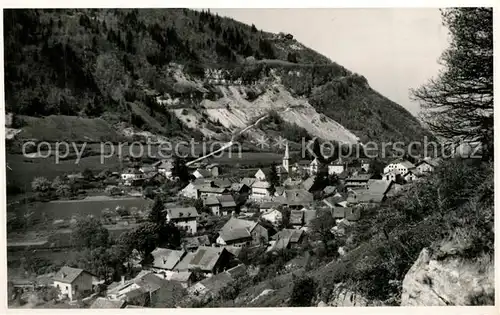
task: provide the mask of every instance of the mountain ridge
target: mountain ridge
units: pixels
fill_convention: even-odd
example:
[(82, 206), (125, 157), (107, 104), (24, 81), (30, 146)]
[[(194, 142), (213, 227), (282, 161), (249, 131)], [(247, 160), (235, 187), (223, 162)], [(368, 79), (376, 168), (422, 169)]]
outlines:
[[(7, 110), (19, 115), (35, 116), (62, 115), (89, 117), (103, 117), (111, 123), (125, 122), (138, 128), (148, 128), (166, 137), (199, 134), (203, 127), (183, 122), (174, 111), (183, 108), (199, 109), (199, 103), (207, 99), (216, 101), (223, 97), (217, 84), (207, 82), (206, 69), (226, 70), (221, 80), (240, 83), (247, 90), (252, 90), (259, 84), (264, 91), (279, 83), (296, 99), (308, 102), (317, 113), (335, 121), (354, 134), (362, 141), (412, 141), (430, 135), (408, 111), (372, 89), (364, 77), (352, 72), (296, 41), (291, 34), (276, 34), (260, 31), (256, 27), (206, 12), (183, 9), (71, 9), (67, 10), (5, 10), (5, 85)], [(210, 131), (219, 130), (225, 135), (228, 128), (218, 126), (217, 121), (207, 121)], [(178, 104), (157, 104), (160, 96), (168, 96)], [(182, 65), (180, 72), (174, 64)], [(247, 95), (251, 99), (259, 95)]]

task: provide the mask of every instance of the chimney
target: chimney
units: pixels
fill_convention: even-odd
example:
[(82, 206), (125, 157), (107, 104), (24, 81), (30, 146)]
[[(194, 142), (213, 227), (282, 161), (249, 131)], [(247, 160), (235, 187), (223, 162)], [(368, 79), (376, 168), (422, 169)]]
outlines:
[(125, 283), (125, 277), (123, 274), (121, 277), (121, 284), (124, 285)]

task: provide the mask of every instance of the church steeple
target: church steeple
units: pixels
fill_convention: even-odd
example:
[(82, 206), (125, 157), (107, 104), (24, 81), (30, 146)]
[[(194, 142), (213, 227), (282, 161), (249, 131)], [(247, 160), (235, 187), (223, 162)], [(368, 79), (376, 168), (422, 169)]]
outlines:
[(289, 152), (288, 141), (286, 141), (285, 153), (283, 158), (282, 165), (284, 169), (288, 172), (289, 172)]

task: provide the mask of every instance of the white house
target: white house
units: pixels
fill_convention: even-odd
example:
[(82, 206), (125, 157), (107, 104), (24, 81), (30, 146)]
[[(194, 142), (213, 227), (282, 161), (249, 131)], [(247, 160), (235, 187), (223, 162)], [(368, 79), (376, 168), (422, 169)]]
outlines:
[(396, 181), (398, 175), (400, 175), (399, 171), (395, 170), (391, 170), (390, 172), (384, 174), (383, 176), (383, 180), (388, 181)]
[(338, 160), (331, 162), (328, 166), (328, 174), (331, 175), (336, 174), (340, 174), (344, 172), (346, 168), (344, 162), (343, 164), (341, 159), (338, 159)]
[(407, 173), (403, 175), (403, 177), (406, 182), (410, 182), (416, 180), (417, 178), (417, 177), (412, 171), (408, 171)]
[(265, 181), (266, 179), (266, 175), (262, 169), (260, 169), (255, 173), (254, 177), (259, 181)]
[(145, 176), (140, 170), (132, 168), (128, 168), (122, 172), (121, 177), (122, 180), (127, 181), (140, 180), (145, 178)]
[(436, 160), (426, 159), (425, 159), (416, 164), (416, 172), (420, 174), (424, 174), (433, 172), (438, 163)]
[(251, 198), (254, 199), (258, 200), (263, 198), (270, 197), (270, 191), (269, 193), (270, 183), (266, 181), (257, 181), (253, 183), (252, 187), (252, 191)]
[(86, 294), (90, 294), (92, 291), (92, 284), (95, 277), (90, 273), (82, 269), (64, 266), (57, 272), (53, 278), (53, 286), (59, 289), (61, 296), (67, 296), (71, 301)]
[(179, 229), (183, 229), (188, 232), (193, 234), (197, 232), (197, 222), (196, 220), (199, 215), (195, 207), (187, 207), (183, 208), (179, 207), (177, 208), (167, 208), (167, 222), (171, 222), (176, 225)]
[(193, 183), (190, 183), (180, 191), (179, 194), (187, 198), (196, 199), (200, 198), (199, 197), (199, 187)]
[(313, 174), (317, 174), (319, 169), (320, 163), (318, 159), (316, 158), (310, 163), (309, 170), (309, 174), (311, 175)]
[(201, 178), (211, 178), (213, 175), (211, 171), (206, 169), (197, 169), (193, 172), (193, 176), (198, 179)]
[(404, 160), (397, 160), (387, 165), (384, 169), (384, 174), (388, 173), (392, 171), (396, 171), (401, 175), (405, 174), (410, 170), (411, 170), (415, 169), (415, 165), (412, 163), (408, 161)]

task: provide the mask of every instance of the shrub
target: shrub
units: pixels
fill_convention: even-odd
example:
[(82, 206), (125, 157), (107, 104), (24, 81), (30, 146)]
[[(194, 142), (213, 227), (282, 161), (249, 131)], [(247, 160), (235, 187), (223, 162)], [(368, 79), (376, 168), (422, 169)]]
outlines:
[(310, 277), (302, 277), (294, 280), (293, 289), (289, 304), (289, 306), (296, 307), (304, 307), (311, 306), (313, 298), (316, 296), (317, 285), (314, 279)]

